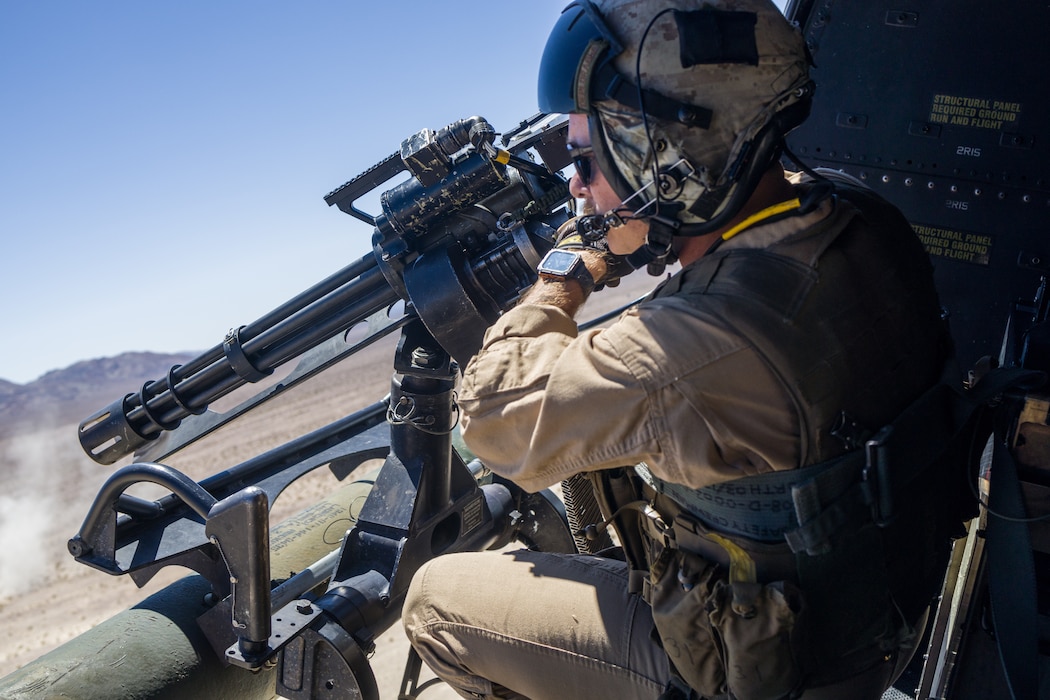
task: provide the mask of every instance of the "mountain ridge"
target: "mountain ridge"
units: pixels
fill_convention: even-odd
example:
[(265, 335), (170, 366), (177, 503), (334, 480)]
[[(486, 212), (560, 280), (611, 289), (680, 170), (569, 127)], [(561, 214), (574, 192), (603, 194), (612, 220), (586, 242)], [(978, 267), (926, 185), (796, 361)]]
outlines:
[(199, 353), (184, 352), (180, 353), (128, 352), (119, 355), (80, 361), (65, 368), (50, 371), (33, 381), (22, 385), (0, 378), (0, 438), (12, 436), (20, 432), (38, 430), (43, 426), (56, 426), (71, 423), (77, 423), (127, 394), (138, 390), (145, 382), (158, 379), (166, 375), (172, 365), (184, 363), (196, 357)]

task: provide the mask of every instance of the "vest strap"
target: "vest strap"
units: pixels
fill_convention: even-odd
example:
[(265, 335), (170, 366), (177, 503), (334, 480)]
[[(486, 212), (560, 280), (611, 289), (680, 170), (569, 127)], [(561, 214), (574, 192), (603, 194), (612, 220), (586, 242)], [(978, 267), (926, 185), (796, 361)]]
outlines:
[(865, 444), (865, 448), (819, 464), (798, 469), (750, 476), (698, 489), (660, 480), (643, 467), (635, 468), (649, 484), (712, 531), (764, 542), (787, 542), (793, 551), (815, 556), (830, 551), (833, 536), (871, 521), (884, 528), (897, 517), (900, 503), (908, 499), (915, 482), (942, 459), (951, 443), (972, 428), (972, 419), (983, 406), (1008, 389), (1042, 382), (1043, 373), (1021, 370), (995, 370), (981, 380), (973, 390), (964, 393), (944, 383), (935, 385)]

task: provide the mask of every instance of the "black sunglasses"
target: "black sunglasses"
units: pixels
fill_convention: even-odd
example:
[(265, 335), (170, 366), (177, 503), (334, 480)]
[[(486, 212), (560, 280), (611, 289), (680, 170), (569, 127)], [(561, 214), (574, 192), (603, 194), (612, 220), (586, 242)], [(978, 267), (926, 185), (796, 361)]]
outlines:
[(571, 158), (582, 185), (586, 186), (592, 183), (596, 169), (593, 148), (589, 146), (569, 149), (569, 154)]

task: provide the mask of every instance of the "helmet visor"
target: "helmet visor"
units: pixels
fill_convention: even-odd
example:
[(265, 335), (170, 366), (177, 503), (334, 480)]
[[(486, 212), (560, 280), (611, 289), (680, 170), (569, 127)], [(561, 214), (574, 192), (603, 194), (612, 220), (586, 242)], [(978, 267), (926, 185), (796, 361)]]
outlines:
[(538, 106), (542, 113), (575, 113), (586, 112), (590, 109), (592, 75), (603, 60), (620, 52), (620, 45), (606, 27), (600, 16), (588, 0), (579, 0), (566, 7), (551, 33), (541, 58), (538, 82)]

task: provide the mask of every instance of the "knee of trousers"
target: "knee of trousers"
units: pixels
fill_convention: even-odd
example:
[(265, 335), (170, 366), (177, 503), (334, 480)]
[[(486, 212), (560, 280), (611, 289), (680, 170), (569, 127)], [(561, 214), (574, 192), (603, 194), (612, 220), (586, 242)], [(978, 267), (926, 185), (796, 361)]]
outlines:
[(414, 644), (419, 630), (424, 625), (426, 621), (433, 618), (427, 599), (423, 589), (422, 581), (431, 562), (423, 564), (413, 576), (406, 594), (402, 611), (402, 622), (406, 633), (410, 641)]
[(406, 633), (413, 644), (420, 638), (426, 625), (447, 620), (449, 611), (457, 607), (456, 600), (461, 600), (465, 589), (456, 579), (457, 567), (449, 567), (451, 554), (425, 562), (413, 576), (406, 595), (402, 611), (402, 620)]

